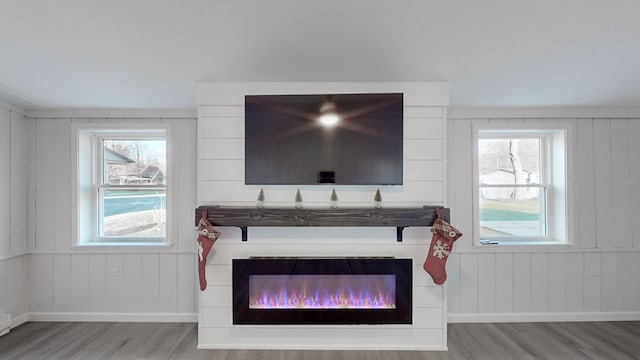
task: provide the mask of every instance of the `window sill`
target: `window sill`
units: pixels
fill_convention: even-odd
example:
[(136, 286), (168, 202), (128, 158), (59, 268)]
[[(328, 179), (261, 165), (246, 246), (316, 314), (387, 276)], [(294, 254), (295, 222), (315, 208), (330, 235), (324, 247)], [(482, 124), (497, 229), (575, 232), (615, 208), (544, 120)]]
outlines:
[(161, 242), (94, 242), (92, 243), (86, 243), (74, 245), (70, 248), (75, 251), (83, 251), (88, 250), (100, 252), (107, 252), (115, 250), (147, 251), (154, 252), (161, 250), (169, 250), (173, 245), (169, 243)]
[(509, 253), (526, 252), (545, 252), (561, 250), (568, 250), (575, 249), (575, 245), (550, 241), (524, 241), (516, 243), (510, 242), (505, 242), (494, 244), (474, 244), (473, 252), (486, 252), (490, 253), (505, 252)]

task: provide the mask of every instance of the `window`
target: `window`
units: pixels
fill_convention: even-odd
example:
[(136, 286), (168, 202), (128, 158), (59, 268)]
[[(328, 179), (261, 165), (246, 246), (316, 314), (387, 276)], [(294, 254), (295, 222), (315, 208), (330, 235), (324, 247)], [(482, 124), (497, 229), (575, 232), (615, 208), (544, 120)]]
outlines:
[(567, 244), (568, 238), (567, 140), (568, 131), (564, 128), (560, 129), (477, 128), (476, 132), (474, 213), (476, 233), (476, 244), (483, 245), (512, 244)]
[(92, 129), (78, 129), (77, 184), (77, 229), (76, 244), (81, 245), (154, 245), (167, 243), (168, 203), (170, 203), (170, 165), (167, 153), (167, 129)]

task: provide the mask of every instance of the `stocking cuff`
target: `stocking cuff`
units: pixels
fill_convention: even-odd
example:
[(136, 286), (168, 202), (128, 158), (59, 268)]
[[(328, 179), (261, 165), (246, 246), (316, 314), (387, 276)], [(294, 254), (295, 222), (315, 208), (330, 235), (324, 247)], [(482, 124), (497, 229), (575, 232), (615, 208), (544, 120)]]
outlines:
[(455, 240), (464, 235), (458, 230), (454, 227), (438, 217), (434, 222), (431, 229), (432, 232), (439, 235), (450, 239)]

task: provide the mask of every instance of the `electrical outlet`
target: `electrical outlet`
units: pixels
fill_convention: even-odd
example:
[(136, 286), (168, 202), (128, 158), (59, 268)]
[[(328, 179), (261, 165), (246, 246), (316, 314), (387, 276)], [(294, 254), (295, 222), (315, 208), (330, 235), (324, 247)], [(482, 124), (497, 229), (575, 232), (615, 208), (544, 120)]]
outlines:
[(123, 264), (118, 262), (119, 263), (115, 263), (114, 268), (114, 275), (117, 276), (123, 276), (124, 274)]
[(599, 274), (599, 263), (595, 262), (591, 262), (589, 265), (589, 275), (594, 276), (598, 276)]

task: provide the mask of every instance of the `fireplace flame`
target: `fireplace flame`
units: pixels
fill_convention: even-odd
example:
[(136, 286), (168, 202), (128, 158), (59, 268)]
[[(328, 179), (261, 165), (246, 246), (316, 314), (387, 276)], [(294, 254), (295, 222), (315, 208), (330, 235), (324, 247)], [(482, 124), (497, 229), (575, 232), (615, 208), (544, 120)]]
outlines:
[(249, 309), (395, 309), (395, 275), (258, 275), (250, 278)]

